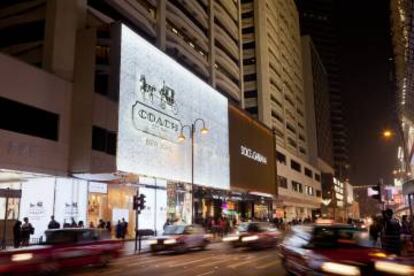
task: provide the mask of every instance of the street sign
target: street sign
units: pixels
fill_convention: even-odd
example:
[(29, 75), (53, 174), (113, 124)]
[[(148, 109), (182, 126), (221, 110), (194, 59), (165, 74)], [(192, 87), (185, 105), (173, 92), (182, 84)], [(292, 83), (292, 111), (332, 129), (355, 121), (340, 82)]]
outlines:
[(0, 189), (0, 198), (21, 198), (22, 191), (21, 190), (7, 189)]

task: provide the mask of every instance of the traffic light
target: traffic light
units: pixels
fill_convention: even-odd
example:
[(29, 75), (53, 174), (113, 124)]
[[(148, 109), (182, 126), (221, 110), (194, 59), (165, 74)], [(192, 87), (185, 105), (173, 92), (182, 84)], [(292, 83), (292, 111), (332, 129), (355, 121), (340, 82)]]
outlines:
[(138, 195), (140, 196), (134, 195), (133, 198), (133, 209), (138, 211), (139, 214), (140, 212), (143, 208), (144, 210), (146, 201), (145, 200), (146, 196), (143, 194)]
[(377, 185), (372, 187), (368, 188), (368, 196), (381, 202), (381, 185), (379, 182)]
[(145, 198), (147, 197), (143, 194), (140, 194), (139, 199), (140, 204), (139, 207), (140, 210), (145, 209), (145, 205), (146, 201)]

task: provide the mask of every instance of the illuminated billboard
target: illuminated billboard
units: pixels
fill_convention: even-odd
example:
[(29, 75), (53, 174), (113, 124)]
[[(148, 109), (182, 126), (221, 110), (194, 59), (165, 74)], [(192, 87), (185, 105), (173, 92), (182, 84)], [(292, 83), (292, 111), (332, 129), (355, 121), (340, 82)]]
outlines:
[(223, 189), (229, 189), (228, 103), (226, 98), (200, 79), (124, 25), (121, 25), (120, 65), (119, 88), (119, 120), (117, 154), (117, 169), (124, 172), (128, 172), (182, 182), (191, 182), (191, 134), (188, 128), (184, 128), (184, 135), (188, 138), (181, 142), (177, 140), (183, 125), (191, 125), (197, 118), (202, 118), (210, 132), (201, 135), (200, 130), (203, 126), (200, 120), (196, 126), (194, 141), (194, 183), (201, 185)]

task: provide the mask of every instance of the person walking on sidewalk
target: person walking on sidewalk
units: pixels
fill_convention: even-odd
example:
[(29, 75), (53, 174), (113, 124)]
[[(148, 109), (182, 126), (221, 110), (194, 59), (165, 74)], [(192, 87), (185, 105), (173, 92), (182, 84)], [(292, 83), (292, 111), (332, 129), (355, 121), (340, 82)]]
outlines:
[(58, 229), (60, 228), (60, 224), (56, 221), (53, 215), (51, 216), (51, 220), (48, 225), (48, 229)]
[(34, 229), (30, 222), (29, 224), (29, 219), (26, 217), (23, 219), (24, 223), (22, 226), (21, 234), (22, 242), (22, 246), (28, 246), (29, 244), (30, 239), (30, 235), (34, 234)]
[(13, 235), (14, 247), (16, 248), (20, 247), (21, 241), (22, 240), (21, 236), (22, 228), (21, 230), (22, 223), (21, 221), (17, 219), (13, 227)]

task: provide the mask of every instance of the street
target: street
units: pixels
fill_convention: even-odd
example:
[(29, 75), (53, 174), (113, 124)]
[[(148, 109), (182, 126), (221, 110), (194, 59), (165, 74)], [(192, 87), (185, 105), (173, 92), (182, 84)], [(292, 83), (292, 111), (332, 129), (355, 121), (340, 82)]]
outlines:
[(196, 251), (185, 254), (168, 254), (155, 255), (147, 254), (126, 256), (116, 260), (105, 268), (89, 268), (78, 271), (73, 271), (71, 275), (143, 275), (208, 275), (285, 275), (285, 272), (281, 265), (280, 259), (275, 248), (257, 251), (249, 250), (234, 250), (229, 248), (224, 244), (220, 243), (211, 245), (204, 251)]

